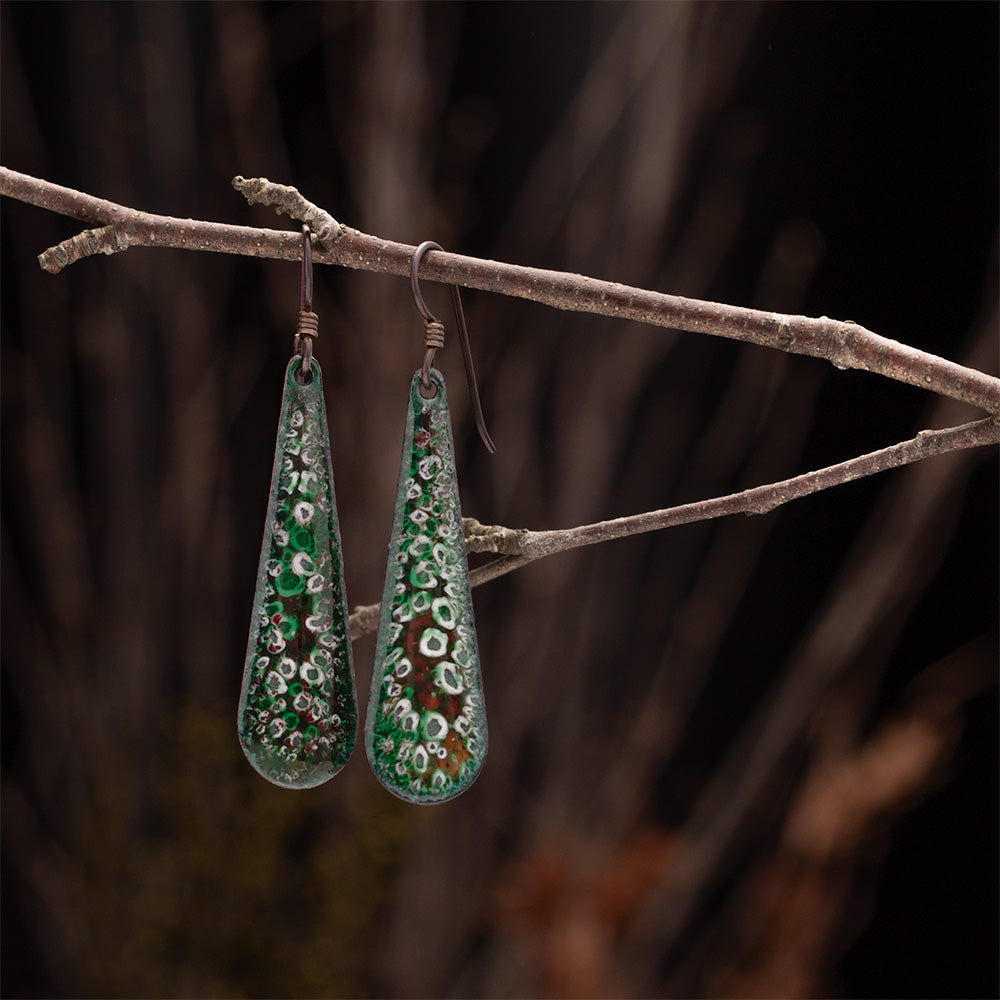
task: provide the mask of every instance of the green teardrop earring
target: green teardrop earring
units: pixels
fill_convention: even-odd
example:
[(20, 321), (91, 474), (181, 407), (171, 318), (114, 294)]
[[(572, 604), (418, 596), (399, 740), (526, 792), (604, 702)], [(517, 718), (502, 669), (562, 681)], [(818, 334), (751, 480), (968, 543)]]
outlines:
[[(436, 350), (444, 345), (444, 328), (427, 309), (419, 289), (418, 270), (424, 252), (442, 247), (426, 241), (414, 253), (410, 277), (415, 301), (425, 321), (425, 360), (411, 381), (397, 495), (380, 616), (365, 733), (366, 754), (377, 778), (392, 794), (414, 803), (438, 803), (454, 797), (469, 787), (480, 772), (487, 750), (488, 736), (445, 380), (432, 364)], [(483, 423), (465, 322), (457, 287), (452, 285), (452, 293), (476, 420), (484, 443), (491, 453), (495, 450)]]
[(256, 585), (238, 716), (239, 738), (247, 759), (262, 776), (283, 788), (308, 788), (328, 780), (343, 767), (353, 749), (357, 727), (357, 711), (339, 528), (320, 366), (312, 356), (313, 340), (318, 332), (318, 318), (312, 310), (312, 268), (310, 231), (304, 226), (299, 320), (293, 356), (286, 369), (269, 500)]

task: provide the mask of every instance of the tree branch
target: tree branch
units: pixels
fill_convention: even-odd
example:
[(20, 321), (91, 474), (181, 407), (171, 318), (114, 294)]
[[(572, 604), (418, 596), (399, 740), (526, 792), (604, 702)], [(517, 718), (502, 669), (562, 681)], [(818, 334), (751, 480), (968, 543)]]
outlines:
[[(563, 530), (535, 531), (483, 526), (473, 519), (465, 519), (468, 552), (494, 552), (501, 557), (471, 572), (473, 586), (493, 580), (537, 559), (574, 548), (734, 513), (764, 514), (784, 503), (849, 481), (937, 455), (1000, 441), (1000, 379), (882, 337), (854, 323), (787, 315), (685, 298), (570, 274), (489, 261), (439, 251), (424, 260), (424, 277), (527, 299), (563, 309), (599, 314), (740, 340), (791, 352), (826, 358), (838, 367), (871, 371), (976, 405), (995, 416), (945, 430), (921, 431), (915, 438), (817, 471), (727, 496)], [(74, 261), (98, 253), (112, 254), (133, 246), (167, 247), (293, 260), (299, 260), (301, 234), (152, 215), (0, 167), (0, 194), (86, 222), (100, 223), (38, 256), (42, 268), (55, 274)], [(236, 178), (232, 183), (251, 202), (268, 205), (310, 225), (320, 245), (313, 259), (353, 268), (407, 275), (414, 248), (360, 233), (342, 225), (291, 187), (259, 179)], [(352, 638), (376, 630), (379, 612), (378, 604), (356, 608), (351, 617)]]
[[(543, 557), (575, 548), (689, 523), (740, 513), (748, 515), (765, 514), (790, 501), (854, 480), (950, 452), (1000, 442), (1000, 419), (992, 417), (951, 428), (921, 431), (912, 439), (809, 473), (726, 496), (562, 530), (544, 531), (517, 530), (499, 526), (484, 526), (471, 517), (463, 520), (467, 552), (496, 552), (502, 557), (472, 571), (469, 576), (473, 587), (488, 582)], [(379, 604), (357, 607), (350, 617), (352, 639), (374, 630), (378, 624)]]
[(921, 431), (912, 439), (813, 472), (727, 496), (600, 522), (575, 528), (547, 531), (516, 531), (503, 527), (485, 527), (470, 519), (466, 527), (467, 547), (470, 552), (495, 552), (529, 561), (569, 549), (693, 522), (739, 513), (750, 515), (767, 513), (789, 501), (861, 478), (937, 455), (1000, 441), (1000, 422), (995, 417), (945, 429)]
[[(421, 273), (426, 278), (535, 301), (560, 309), (596, 314), (737, 340), (826, 359), (839, 368), (869, 371), (972, 404), (992, 414), (1000, 413), (1000, 379), (883, 337), (852, 322), (783, 314), (675, 296), (569, 273), (530, 268), (437, 251), (425, 257)], [(98, 226), (42, 253), (38, 260), (44, 269), (55, 274), (70, 263), (95, 253), (113, 253), (135, 246), (155, 246), (238, 254), (264, 258), (299, 260), (300, 234), (147, 214), (0, 166), (0, 194)], [(289, 187), (261, 179), (235, 178), (234, 183), (251, 201), (271, 205), (312, 226), (322, 247), (313, 256), (318, 262), (407, 276), (414, 248), (358, 232), (340, 224)]]

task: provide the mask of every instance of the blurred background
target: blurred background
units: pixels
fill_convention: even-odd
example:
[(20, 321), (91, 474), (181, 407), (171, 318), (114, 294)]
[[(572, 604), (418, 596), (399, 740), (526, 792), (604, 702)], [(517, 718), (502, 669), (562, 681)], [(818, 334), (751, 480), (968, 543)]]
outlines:
[[(980, 997), (997, 995), (997, 451), (962, 452), (825, 492), (763, 516), (697, 524), (554, 556), (475, 591), (492, 744), (483, 775), (464, 796), (434, 808), (399, 803), (373, 780), (360, 747), (333, 782), (300, 794), (268, 786), (241, 757), (235, 721), (282, 382), (298, 308), (297, 264), (144, 248), (43, 274), (35, 255), (81, 229), (75, 222), (5, 198), (2, 204), (3, 688), (3, 995), (13, 997)], [(836, 317), (995, 374), (997, 369), (997, 5), (669, 3), (6, 3), (2, 5), (2, 160), (5, 166), (150, 212), (294, 230), (296, 223), (245, 202), (229, 185), (236, 173), (292, 184), (345, 224), (385, 238), (761, 308)], [(724, 494), (815, 469), (978, 414), (910, 387), (812, 359), (469, 292), (465, 299), (494, 457), (475, 438), (454, 340), (438, 360), (450, 381), (464, 513), (481, 521), (536, 529), (566, 527)], [(405, 279), (318, 266), (315, 293), (350, 605), (374, 603), (381, 593), (409, 378), (421, 358), (420, 326)], [(354, 647), (362, 719), (369, 688), (373, 638)], [(428, 283), (430, 306), (448, 315), (447, 292)]]

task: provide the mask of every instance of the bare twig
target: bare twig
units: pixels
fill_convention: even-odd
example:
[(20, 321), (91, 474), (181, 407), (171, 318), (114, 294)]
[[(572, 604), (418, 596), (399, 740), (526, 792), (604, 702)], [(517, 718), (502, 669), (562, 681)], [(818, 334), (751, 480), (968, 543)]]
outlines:
[[(789, 501), (860, 478), (948, 452), (1000, 441), (1000, 424), (994, 417), (946, 429), (922, 431), (912, 439), (812, 472), (779, 482), (746, 490), (736, 494), (568, 529), (535, 532), (498, 527), (485, 527), (470, 519), (466, 523), (467, 548), (471, 552), (496, 552), (506, 556), (518, 556), (521, 562), (531, 561), (556, 552), (683, 524), (734, 514), (765, 514)], [(492, 579), (503, 573), (491, 573), (487, 578)]]
[[(1000, 379), (878, 335), (853, 322), (788, 315), (676, 296), (577, 275), (479, 259), (438, 251), (426, 257), (421, 273), (427, 278), (535, 301), (561, 309), (596, 314), (743, 341), (790, 352), (825, 358), (839, 368), (865, 370), (966, 402), (992, 413), (1000, 413)], [(112, 253), (134, 246), (157, 246), (291, 260), (300, 255), (300, 236), (295, 233), (180, 219), (137, 211), (0, 166), (0, 194), (105, 228), (75, 237), (39, 255), (40, 266), (53, 273), (91, 253)], [(292, 189), (268, 181), (237, 178), (234, 183), (253, 200), (273, 205), (297, 218), (308, 212), (327, 245), (313, 260), (354, 268), (406, 276), (414, 247), (371, 236), (338, 224)]]
[[(951, 452), (1000, 442), (1000, 420), (988, 418), (947, 429), (921, 431), (912, 439), (809, 473), (726, 496), (562, 530), (539, 531), (482, 525), (473, 518), (463, 519), (468, 552), (492, 552), (500, 554), (500, 558), (472, 571), (470, 576), (473, 587), (488, 582), (540, 558), (579, 547), (689, 523), (740, 513), (750, 515), (767, 513), (792, 500), (880, 472)], [(377, 625), (379, 608), (377, 604), (357, 608), (351, 616), (351, 633), (354, 638), (374, 630)]]

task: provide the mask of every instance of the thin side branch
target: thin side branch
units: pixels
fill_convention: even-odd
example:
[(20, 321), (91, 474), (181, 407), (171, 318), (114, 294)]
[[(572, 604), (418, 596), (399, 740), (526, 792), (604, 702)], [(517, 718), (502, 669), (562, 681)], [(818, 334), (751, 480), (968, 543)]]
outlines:
[[(568, 273), (538, 269), (434, 251), (423, 260), (422, 277), (535, 301), (560, 309), (591, 313), (752, 343), (790, 352), (824, 358), (839, 368), (868, 371), (966, 402), (993, 414), (1000, 413), (1000, 379), (875, 334), (854, 322), (783, 314), (686, 298)], [(82, 234), (39, 255), (40, 266), (53, 273), (92, 253), (112, 253), (135, 246), (157, 246), (291, 260), (300, 259), (300, 235), (295, 233), (173, 218), (143, 213), (0, 166), (0, 194), (104, 228)], [(252, 201), (271, 205), (311, 225), (324, 247), (313, 256), (319, 262), (406, 276), (415, 247), (374, 237), (340, 225), (293, 189), (262, 179), (235, 178), (234, 184)]]
[[(500, 554), (500, 558), (472, 571), (470, 577), (473, 587), (488, 582), (543, 557), (575, 548), (689, 523), (740, 513), (748, 515), (765, 514), (790, 501), (858, 479), (946, 453), (1000, 442), (1000, 419), (987, 418), (947, 429), (921, 431), (912, 439), (809, 473), (726, 496), (562, 530), (546, 531), (516, 530), (500, 526), (484, 526), (470, 517), (464, 520), (467, 552), (492, 552)], [(379, 609), (377, 604), (357, 608), (350, 618), (352, 638), (363, 635), (377, 628)]]
[(552, 553), (674, 526), (739, 513), (750, 515), (765, 514), (792, 500), (861, 478), (937, 455), (1000, 441), (1000, 422), (994, 417), (950, 428), (920, 431), (914, 438), (813, 472), (727, 496), (600, 522), (575, 528), (539, 532), (516, 531), (503, 527), (485, 527), (473, 521), (467, 528), (467, 549), (471, 552), (494, 552), (530, 561)]

